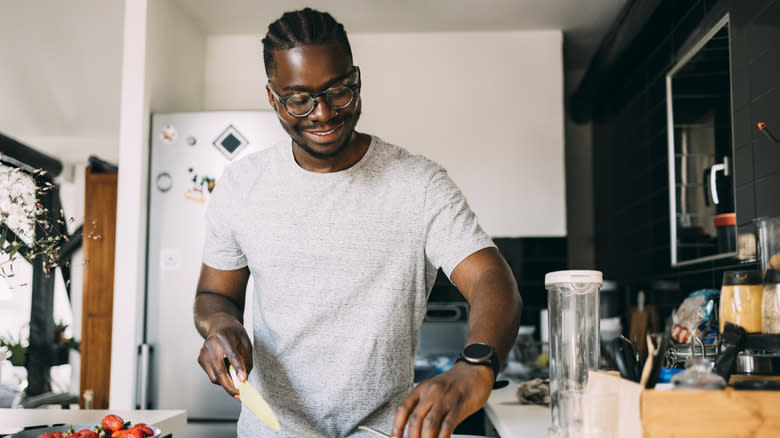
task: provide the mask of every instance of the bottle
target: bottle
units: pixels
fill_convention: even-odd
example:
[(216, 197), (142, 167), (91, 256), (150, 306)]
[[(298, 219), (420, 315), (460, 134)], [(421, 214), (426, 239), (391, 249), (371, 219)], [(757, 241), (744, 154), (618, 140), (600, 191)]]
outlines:
[(720, 296), (719, 315), (719, 332), (723, 333), (725, 323), (730, 322), (744, 328), (747, 333), (762, 333), (762, 306), (763, 288), (760, 271), (752, 270), (725, 271), (723, 278)]
[(780, 334), (780, 269), (767, 269), (765, 276), (762, 301), (762, 332), (766, 334)]
[(92, 389), (88, 389), (84, 391), (83, 395), (84, 405), (84, 409), (93, 409), (94, 403), (94, 392)]
[(587, 384), (588, 372), (598, 370), (600, 349), (599, 340), (599, 290), (602, 284), (602, 273), (597, 271), (571, 270), (547, 273), (545, 277), (545, 286), (548, 292), (550, 355), (550, 383), (552, 418), (551, 436), (567, 436), (581, 431), (584, 426), (583, 394)]

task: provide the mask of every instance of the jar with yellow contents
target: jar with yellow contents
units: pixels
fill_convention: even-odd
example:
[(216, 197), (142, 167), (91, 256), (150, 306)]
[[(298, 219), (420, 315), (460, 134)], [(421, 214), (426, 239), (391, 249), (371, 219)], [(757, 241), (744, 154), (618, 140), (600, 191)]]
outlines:
[(724, 272), (721, 290), (719, 307), (720, 331), (722, 333), (726, 322), (730, 322), (744, 328), (747, 333), (762, 333), (762, 325), (763, 280), (760, 271), (750, 270), (738, 270)]

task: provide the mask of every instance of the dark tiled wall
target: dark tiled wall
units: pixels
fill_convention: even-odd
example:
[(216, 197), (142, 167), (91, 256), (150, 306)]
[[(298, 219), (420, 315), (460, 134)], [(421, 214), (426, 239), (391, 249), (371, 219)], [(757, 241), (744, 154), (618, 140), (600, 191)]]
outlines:
[(667, 312), (691, 292), (700, 288), (719, 288), (723, 271), (736, 268), (754, 268), (755, 264), (737, 265), (735, 261), (706, 262), (679, 268), (671, 268), (666, 117), (665, 73), (674, 65), (688, 41), (711, 27), (728, 11), (731, 22), (732, 89), (734, 128), (734, 175), (738, 221), (740, 227), (749, 227), (754, 217), (780, 214), (780, 144), (773, 143), (756, 128), (757, 122), (764, 121), (780, 135), (780, 0), (664, 0), (653, 14), (638, 36), (611, 67), (610, 76), (613, 87), (601, 104), (608, 109), (602, 119), (594, 121), (593, 130), (597, 264), (606, 277), (622, 283), (630, 305), (637, 290), (644, 289), (648, 294), (648, 302), (660, 305)]
[[(545, 273), (567, 269), (567, 241), (565, 237), (542, 237), (540, 238), (494, 238), (493, 240), (512, 270), (517, 282), (524, 304), (522, 319), (522, 325), (539, 325), (539, 311), (547, 307), (547, 295), (544, 285)], [(463, 297), (440, 270), (429, 301), (463, 301)]]

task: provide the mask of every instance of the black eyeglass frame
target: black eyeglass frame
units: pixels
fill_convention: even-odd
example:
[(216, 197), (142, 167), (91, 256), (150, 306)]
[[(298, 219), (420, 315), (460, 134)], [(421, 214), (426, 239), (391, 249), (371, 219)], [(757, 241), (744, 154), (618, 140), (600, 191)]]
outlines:
[[(341, 84), (316, 93), (299, 92), (286, 96), (281, 96), (274, 90), (269, 81), (268, 83), (268, 87), (276, 100), (283, 105), (288, 114), (293, 117), (300, 118), (306, 117), (314, 111), (319, 102), (319, 98), (325, 96), (325, 100), (329, 107), (335, 110), (339, 110), (348, 107), (354, 102), (357, 91), (361, 84), (360, 70), (358, 66), (354, 66), (354, 70), (350, 75), (357, 73), (357, 82), (350, 84)], [(313, 99), (314, 104), (310, 110), (304, 114), (298, 115), (291, 113), (287, 107), (287, 101), (294, 96), (299, 96), (301, 95), (306, 95)], [(353, 94), (351, 99), (347, 104), (340, 106), (332, 106), (327, 100), (327, 93), (338, 87), (345, 87), (350, 88)]]

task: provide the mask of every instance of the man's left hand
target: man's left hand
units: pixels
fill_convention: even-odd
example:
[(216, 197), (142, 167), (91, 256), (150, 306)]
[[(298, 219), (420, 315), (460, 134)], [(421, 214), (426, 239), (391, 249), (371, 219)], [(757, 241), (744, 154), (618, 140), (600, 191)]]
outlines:
[(401, 404), (396, 411), (391, 433), (391, 437), (403, 437), (406, 426), (408, 438), (449, 438), (458, 424), (482, 407), (490, 396), (494, 381), (493, 371), (489, 367), (458, 362), (451, 370), (420, 383)]

